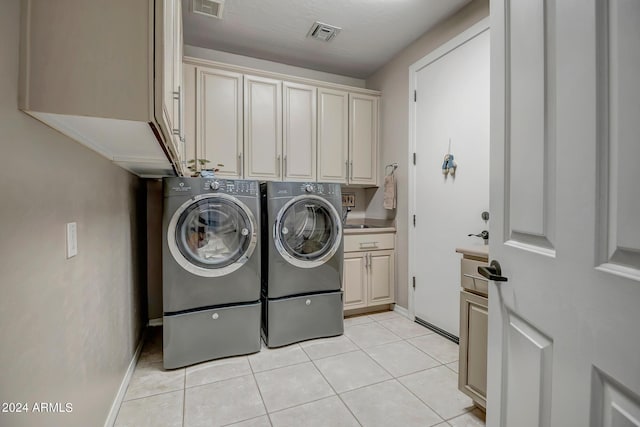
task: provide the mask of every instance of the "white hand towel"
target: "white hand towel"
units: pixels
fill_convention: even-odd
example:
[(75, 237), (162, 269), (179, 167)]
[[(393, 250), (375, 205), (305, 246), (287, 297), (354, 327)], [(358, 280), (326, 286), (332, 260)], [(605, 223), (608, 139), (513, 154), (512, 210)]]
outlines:
[(390, 210), (395, 209), (397, 205), (396, 192), (396, 182), (394, 174), (390, 174), (385, 176), (384, 181), (384, 185), (383, 208)]

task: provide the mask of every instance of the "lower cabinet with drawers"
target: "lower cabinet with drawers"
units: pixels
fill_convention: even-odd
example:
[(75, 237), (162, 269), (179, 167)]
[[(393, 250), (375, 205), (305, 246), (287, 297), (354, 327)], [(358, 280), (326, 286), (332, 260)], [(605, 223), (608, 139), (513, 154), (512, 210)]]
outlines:
[(344, 310), (362, 309), (394, 303), (395, 281), (394, 250), (395, 232), (370, 232), (344, 235), (344, 263), (343, 274)]
[(459, 390), (471, 397), (475, 405), (483, 409), (486, 409), (487, 356), (488, 320), (488, 281), (477, 272), (478, 266), (486, 266), (488, 261), (488, 252), (486, 247), (458, 248), (455, 250), (462, 254), (461, 265), (460, 318), (459, 365)]

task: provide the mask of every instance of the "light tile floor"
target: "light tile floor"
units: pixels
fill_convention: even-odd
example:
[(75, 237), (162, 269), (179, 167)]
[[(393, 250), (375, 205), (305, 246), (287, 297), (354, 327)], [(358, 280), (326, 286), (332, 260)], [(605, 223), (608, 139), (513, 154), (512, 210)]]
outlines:
[(471, 400), (457, 390), (458, 346), (392, 311), (345, 319), (345, 335), (338, 337), (313, 340), (276, 349), (263, 348), (261, 352), (246, 356), (233, 357), (168, 371), (162, 369), (162, 328), (151, 328), (116, 421), (115, 426), (155, 427), (238, 426), (253, 427), (308, 426), (312, 427), (369, 426), (485, 426), (484, 413), (473, 407)]

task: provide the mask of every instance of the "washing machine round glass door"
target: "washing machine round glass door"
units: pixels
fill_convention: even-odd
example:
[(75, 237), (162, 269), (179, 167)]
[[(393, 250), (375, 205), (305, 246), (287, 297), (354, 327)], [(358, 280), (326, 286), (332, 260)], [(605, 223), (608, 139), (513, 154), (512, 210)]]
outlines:
[(334, 207), (323, 198), (313, 195), (304, 195), (293, 198), (282, 208), (277, 216), (273, 230), (276, 247), (283, 258), (293, 265), (304, 268), (312, 268), (324, 263), (336, 253), (340, 246), (342, 239), (342, 228), (340, 216)]
[(228, 274), (238, 269), (251, 257), (257, 243), (257, 233), (255, 219), (250, 210), (236, 198), (223, 194), (212, 194), (195, 197), (184, 204), (175, 212), (169, 225), (167, 236), (170, 250), (174, 258), (182, 267), (196, 275), (208, 277), (216, 277)]

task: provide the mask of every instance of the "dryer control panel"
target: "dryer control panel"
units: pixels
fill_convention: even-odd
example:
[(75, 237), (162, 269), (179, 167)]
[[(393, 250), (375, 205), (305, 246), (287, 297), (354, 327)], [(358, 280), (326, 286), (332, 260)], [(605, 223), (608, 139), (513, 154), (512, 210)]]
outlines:
[(331, 195), (340, 195), (341, 193), (340, 184), (324, 183), (300, 183), (298, 189), (300, 194), (304, 194)]
[(214, 179), (203, 180), (203, 189), (209, 191), (222, 193), (232, 195), (257, 195), (259, 190), (258, 184), (256, 181), (242, 180)]

